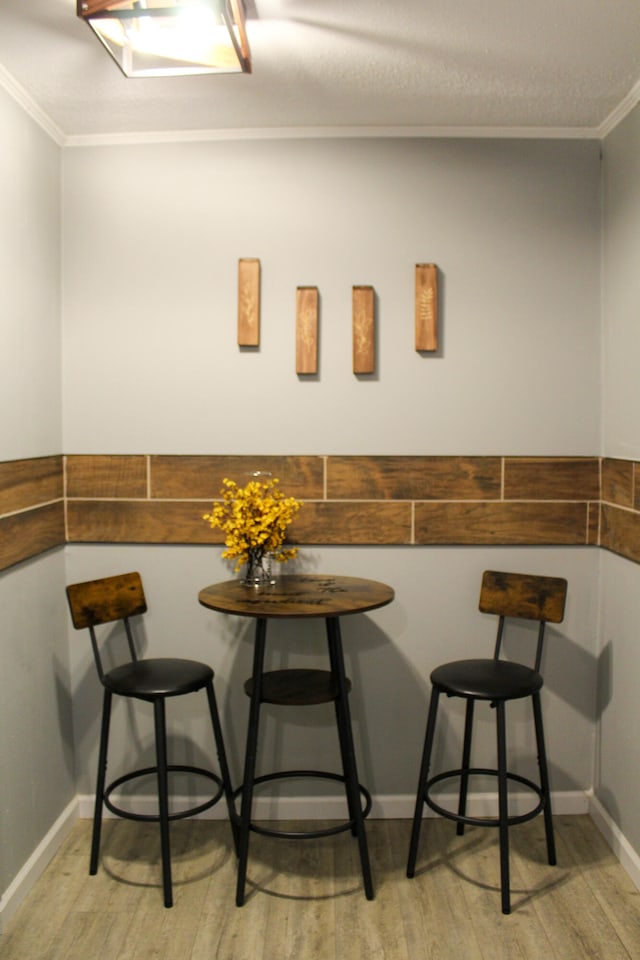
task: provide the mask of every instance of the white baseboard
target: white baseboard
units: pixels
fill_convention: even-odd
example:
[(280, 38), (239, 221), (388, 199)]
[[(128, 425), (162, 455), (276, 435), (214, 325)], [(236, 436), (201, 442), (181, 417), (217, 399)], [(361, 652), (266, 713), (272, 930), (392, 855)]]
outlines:
[[(110, 796), (111, 802), (133, 813), (141, 815), (154, 815), (157, 811), (158, 806), (157, 795), (139, 795), (135, 797), (123, 797), (115, 793)], [(194, 796), (186, 798), (173, 794), (170, 800), (170, 812), (176, 812), (187, 807), (206, 802), (206, 796)], [(79, 815), (80, 819), (92, 819), (94, 815), (95, 795), (78, 795)], [(210, 819), (215, 820), (227, 818), (227, 808), (225, 802), (222, 800), (213, 807), (198, 815), (196, 819)], [(107, 808), (103, 808), (103, 819), (111, 819), (116, 817)]]
[[(385, 819), (413, 819), (415, 804), (415, 795), (394, 796), (379, 796), (374, 799), (371, 817)], [(587, 814), (589, 807), (589, 799), (585, 791), (552, 792), (552, 809), (554, 814)], [(489, 817), (496, 815), (498, 800), (496, 791), (486, 793), (470, 793), (468, 797), (467, 811), (470, 816)], [(510, 813), (519, 815), (531, 809), (535, 800), (530, 792), (509, 790), (509, 805)], [(457, 810), (457, 794), (443, 794), (438, 795), (438, 801), (445, 809)], [(423, 817), (435, 817), (439, 815), (424, 804)]]
[(0, 933), (7, 922), (15, 913), (33, 886), (39, 878), (71, 830), (79, 814), (79, 804), (77, 796), (68, 805), (33, 852), (7, 889), (0, 898)]
[[(343, 796), (269, 797), (255, 795), (253, 804), (254, 818), (258, 820), (337, 820), (346, 819), (346, 804)], [(413, 817), (415, 802), (415, 795), (381, 795), (374, 798), (370, 816), (374, 819), (409, 819)], [(585, 814), (589, 812), (589, 798), (584, 791), (558, 792), (552, 795), (553, 812), (560, 814)], [(497, 793), (471, 793), (468, 800), (468, 814), (475, 816), (493, 816), (497, 808)], [(137, 814), (153, 814), (157, 808), (157, 800), (152, 796), (141, 795), (125, 801), (115, 795), (111, 799)], [(531, 793), (510, 792), (510, 810), (515, 813), (522, 813), (531, 808), (532, 802)], [(94, 799), (92, 795), (78, 796), (80, 818), (90, 819), (93, 815)], [(222, 801), (199, 815), (201, 819), (224, 819), (227, 815), (226, 805)], [(174, 799), (174, 809), (183, 809), (190, 803), (202, 802), (203, 798), (178, 798)], [(443, 795), (441, 799), (445, 806), (454, 810), (457, 802), (455, 795)], [(434, 812), (424, 806), (424, 816), (438, 816)], [(105, 811), (105, 818), (113, 815)]]
[(599, 800), (593, 794), (589, 799), (589, 814), (611, 848), (613, 852), (636, 886), (640, 891), (640, 856), (629, 843)]

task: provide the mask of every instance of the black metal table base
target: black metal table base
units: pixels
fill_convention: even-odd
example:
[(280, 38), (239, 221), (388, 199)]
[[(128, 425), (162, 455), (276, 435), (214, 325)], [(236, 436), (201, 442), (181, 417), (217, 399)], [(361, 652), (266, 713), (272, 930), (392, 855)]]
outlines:
[[(354, 831), (355, 823), (353, 819), (340, 821), (329, 827), (317, 830), (286, 831), (270, 828), (251, 822), (249, 826), (250, 831), (261, 835), (278, 838), (293, 839), (316, 839), (331, 836), (348, 831)], [(332, 781), (345, 784), (345, 776), (324, 771), (310, 770), (290, 770), (264, 775), (254, 779), (254, 788), (262, 784), (287, 779), (319, 779)], [(370, 793), (363, 785), (359, 784), (359, 791), (365, 802), (361, 810), (363, 820), (369, 815), (372, 807), (372, 799)], [(234, 798), (242, 794), (243, 786), (239, 786), (234, 793)]]
[[(322, 772), (306, 772), (322, 778), (338, 780), (344, 784), (349, 818), (340, 824), (340, 831), (351, 830), (358, 843), (364, 889), (367, 899), (372, 900), (374, 896), (364, 821), (370, 809), (370, 796), (359, 784), (348, 700), (349, 682), (346, 677), (339, 621), (337, 616), (327, 616), (325, 620), (331, 674), (335, 681), (334, 703), (343, 774), (339, 776)], [(270, 780), (290, 776), (292, 772), (272, 774), (262, 777), (256, 777), (257, 754), (260, 708), (264, 698), (263, 682), (267, 621), (265, 617), (258, 617), (256, 623), (253, 668), (250, 689), (250, 706), (244, 769), (243, 784), (237, 794), (241, 796), (240, 816), (236, 820), (238, 831), (238, 866), (236, 896), (237, 907), (244, 905), (250, 832), (264, 832), (263, 827), (257, 830), (252, 816), (253, 794), (255, 786)], [(366, 799), (364, 810), (361, 801), (363, 791)], [(287, 836), (273, 830), (272, 836)], [(324, 831), (315, 835), (325, 836)]]

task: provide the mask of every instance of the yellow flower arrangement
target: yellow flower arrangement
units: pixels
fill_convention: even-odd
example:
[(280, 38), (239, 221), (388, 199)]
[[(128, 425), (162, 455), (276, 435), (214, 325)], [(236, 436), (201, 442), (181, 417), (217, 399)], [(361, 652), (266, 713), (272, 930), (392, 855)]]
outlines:
[(297, 556), (297, 548), (283, 547), (287, 529), (301, 505), (294, 497), (286, 497), (278, 487), (278, 478), (257, 479), (261, 475), (256, 473), (256, 478), (249, 481), (244, 487), (240, 487), (232, 480), (224, 478), (221, 492), (222, 502), (214, 502), (211, 512), (202, 516), (213, 528), (221, 528), (225, 534), (225, 547), (221, 557), (236, 560), (236, 573), (245, 563), (261, 565), (265, 555), (270, 553), (277, 562), (284, 562)]

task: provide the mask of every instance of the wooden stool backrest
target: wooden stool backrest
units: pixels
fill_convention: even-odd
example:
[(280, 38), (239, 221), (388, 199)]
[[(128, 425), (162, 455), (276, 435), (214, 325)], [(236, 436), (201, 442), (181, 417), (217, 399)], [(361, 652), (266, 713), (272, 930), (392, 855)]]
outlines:
[(138, 572), (134, 572), (121, 575), (70, 585), (66, 589), (73, 623), (76, 630), (123, 619), (145, 613), (147, 609), (141, 578)]
[(482, 612), (505, 617), (521, 618), (554, 623), (560, 623), (564, 617), (567, 588), (567, 580), (560, 578), (493, 571), (485, 571), (483, 575), (479, 607)]
[(546, 622), (560, 623), (564, 617), (567, 588), (567, 580), (559, 578), (493, 571), (485, 571), (483, 575), (479, 607), (482, 613), (494, 614), (499, 616), (494, 657), (499, 660), (506, 618), (515, 618), (531, 620), (539, 622), (534, 670), (540, 672), (545, 634)]
[(132, 630), (129, 618), (146, 613), (147, 606), (140, 575), (136, 572), (79, 583), (67, 586), (66, 590), (73, 623), (76, 629), (88, 628), (97, 671), (103, 683), (105, 674), (98, 644), (95, 627), (120, 620), (124, 623), (131, 660), (136, 661), (137, 657)]

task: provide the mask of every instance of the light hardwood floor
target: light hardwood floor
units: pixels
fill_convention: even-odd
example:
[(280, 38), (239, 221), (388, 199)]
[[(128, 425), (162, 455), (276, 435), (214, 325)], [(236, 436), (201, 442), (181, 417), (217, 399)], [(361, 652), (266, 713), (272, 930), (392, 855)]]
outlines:
[(376, 897), (371, 903), (363, 897), (356, 844), (347, 834), (318, 841), (288, 841), (252, 836), (247, 903), (240, 910), (234, 906), (235, 864), (227, 824), (219, 821), (181, 821), (172, 827), (175, 906), (167, 911), (162, 905), (156, 827), (118, 820), (105, 822), (102, 862), (97, 877), (87, 876), (90, 823), (80, 820), (0, 939), (1, 960), (275, 960), (510, 960), (640, 960), (640, 895), (587, 816), (554, 817), (559, 864), (554, 868), (547, 865), (541, 819), (512, 829), (512, 915), (503, 917), (499, 908), (497, 831), (475, 828), (459, 839), (451, 822), (425, 820), (416, 877), (406, 880), (405, 869), (410, 825), (408, 821), (367, 821)]

